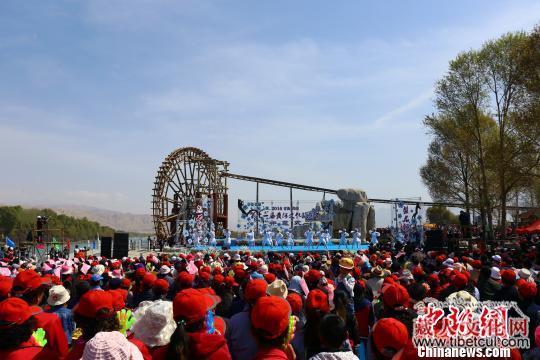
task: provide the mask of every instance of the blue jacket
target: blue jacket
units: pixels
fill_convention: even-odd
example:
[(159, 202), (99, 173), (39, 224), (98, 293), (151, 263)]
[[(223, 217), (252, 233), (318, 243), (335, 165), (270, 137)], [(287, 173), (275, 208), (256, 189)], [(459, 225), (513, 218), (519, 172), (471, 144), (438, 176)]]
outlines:
[(73, 319), (72, 310), (67, 308), (61, 305), (50, 308), (49, 312), (56, 314), (60, 318), (64, 332), (66, 336), (68, 344), (72, 344), (72, 334), (75, 329), (75, 324)]
[(252, 360), (257, 355), (258, 349), (256, 341), (251, 332), (250, 312), (247, 304), (243, 311), (231, 317), (228, 325), (227, 334), (227, 341), (232, 359), (237, 360)]

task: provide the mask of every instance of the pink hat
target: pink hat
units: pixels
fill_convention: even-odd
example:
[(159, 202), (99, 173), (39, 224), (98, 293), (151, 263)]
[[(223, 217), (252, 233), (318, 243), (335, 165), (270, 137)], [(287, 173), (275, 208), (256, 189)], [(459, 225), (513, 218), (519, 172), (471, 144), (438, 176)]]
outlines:
[(4, 267), (0, 267), (0, 275), (10, 277), (11, 275), (11, 270), (10, 272), (9, 268)]
[(44, 272), (51, 271), (52, 269), (52, 267), (47, 263), (43, 263), (42, 270)]
[(73, 273), (73, 268), (71, 266), (67, 265), (63, 265), (61, 268), (61, 274), (64, 275), (69, 275)]
[(82, 360), (104, 360), (108, 359), (129, 360), (143, 360), (143, 356), (137, 347), (126, 339), (124, 335), (117, 331), (111, 332), (99, 332), (85, 344)]
[(86, 275), (91, 266), (85, 263), (84, 263), (81, 265), (80, 272)]
[(123, 278), (123, 275), (121, 270), (120, 269), (117, 269), (113, 270), (111, 275), (113, 278), (117, 278), (119, 279)]

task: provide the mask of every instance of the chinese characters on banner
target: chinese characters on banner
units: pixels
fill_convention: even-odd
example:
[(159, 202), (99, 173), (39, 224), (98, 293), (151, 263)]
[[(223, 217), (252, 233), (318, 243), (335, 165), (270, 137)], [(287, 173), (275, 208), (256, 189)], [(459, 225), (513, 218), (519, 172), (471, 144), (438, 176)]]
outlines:
[(320, 202), (303, 202), (297, 201), (293, 203), (292, 212), (289, 201), (265, 201), (261, 202), (249, 201), (244, 203), (242, 209), (244, 211), (239, 210), (237, 230), (242, 232), (254, 230), (258, 227), (259, 232), (270, 230), (280, 229), (284, 231), (289, 231), (291, 226), (291, 217), (293, 227), (301, 226), (307, 223), (332, 221), (333, 214), (332, 209), (332, 205), (330, 201)]
[(392, 228), (394, 235), (399, 238), (398, 234), (402, 235), (405, 242), (414, 241), (418, 238), (421, 238), (423, 233), (423, 228), (422, 226), (425, 215), (425, 211), (421, 206), (417, 205), (405, 204), (400, 201), (393, 205), (392, 209), (394, 220), (394, 225)]

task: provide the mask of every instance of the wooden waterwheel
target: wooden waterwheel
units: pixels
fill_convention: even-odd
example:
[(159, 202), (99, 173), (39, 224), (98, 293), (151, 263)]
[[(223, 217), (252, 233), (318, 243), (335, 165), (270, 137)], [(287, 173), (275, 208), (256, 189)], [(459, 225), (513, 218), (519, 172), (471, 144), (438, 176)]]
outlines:
[(160, 166), (155, 179), (153, 192), (152, 209), (154, 227), (157, 240), (163, 242), (167, 241), (172, 245), (176, 243), (183, 243), (182, 231), (186, 230), (191, 231), (196, 230), (206, 232), (213, 226), (218, 230), (227, 226), (227, 186), (226, 177), (222, 174), (227, 171), (229, 163), (213, 159), (206, 153), (198, 148), (190, 147), (177, 149), (168, 155)]

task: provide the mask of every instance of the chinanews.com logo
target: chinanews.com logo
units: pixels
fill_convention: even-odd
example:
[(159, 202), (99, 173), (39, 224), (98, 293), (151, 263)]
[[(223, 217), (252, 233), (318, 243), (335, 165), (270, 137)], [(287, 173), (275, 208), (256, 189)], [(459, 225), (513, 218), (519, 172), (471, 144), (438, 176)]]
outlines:
[(432, 298), (415, 305), (418, 315), (414, 322), (413, 341), (419, 357), (487, 357), (510, 357), (510, 349), (529, 349), (530, 345), (529, 334), (529, 319), (519, 308), (515, 302), (479, 302), (469, 299), (454, 298), (443, 303)]

